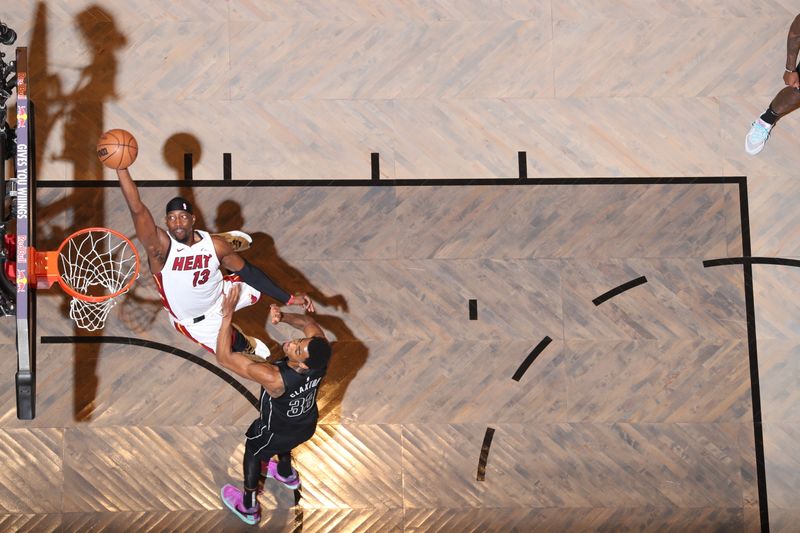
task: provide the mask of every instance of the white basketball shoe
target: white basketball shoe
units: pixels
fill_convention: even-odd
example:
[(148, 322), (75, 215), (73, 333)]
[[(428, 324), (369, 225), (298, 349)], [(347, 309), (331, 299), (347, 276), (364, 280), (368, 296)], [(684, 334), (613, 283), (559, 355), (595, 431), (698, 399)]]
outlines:
[(762, 151), (769, 136), (773, 125), (767, 123), (760, 118), (753, 122), (745, 140), (745, 149), (748, 154), (755, 155)]
[(243, 251), (248, 249), (252, 243), (252, 238), (246, 233), (236, 230), (225, 232), (212, 234), (221, 237), (231, 244), (235, 252)]

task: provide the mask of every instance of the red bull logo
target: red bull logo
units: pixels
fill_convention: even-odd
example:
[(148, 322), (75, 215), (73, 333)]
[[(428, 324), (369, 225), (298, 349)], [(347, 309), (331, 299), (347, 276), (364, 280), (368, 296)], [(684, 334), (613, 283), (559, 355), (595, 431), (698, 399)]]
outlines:
[(25, 127), (27, 122), (28, 115), (27, 114), (26, 106), (22, 105), (17, 105), (17, 127)]
[(26, 72), (18, 72), (17, 79), (17, 90), (18, 98), (25, 98), (27, 91), (26, 77)]
[(17, 263), (26, 263), (27, 261), (26, 235), (17, 235)]
[(18, 269), (16, 278), (17, 288), (17, 293), (21, 293), (25, 292), (28, 282), (26, 271), (22, 269)]

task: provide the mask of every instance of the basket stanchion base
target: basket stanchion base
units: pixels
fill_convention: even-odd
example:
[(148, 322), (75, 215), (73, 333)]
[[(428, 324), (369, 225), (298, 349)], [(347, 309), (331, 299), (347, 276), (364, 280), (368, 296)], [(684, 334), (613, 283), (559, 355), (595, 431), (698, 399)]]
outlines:
[(17, 372), (15, 377), (16, 387), (16, 395), (17, 415), (18, 419), (25, 420), (32, 420), (35, 415), (35, 381), (31, 372), (27, 371), (23, 372)]

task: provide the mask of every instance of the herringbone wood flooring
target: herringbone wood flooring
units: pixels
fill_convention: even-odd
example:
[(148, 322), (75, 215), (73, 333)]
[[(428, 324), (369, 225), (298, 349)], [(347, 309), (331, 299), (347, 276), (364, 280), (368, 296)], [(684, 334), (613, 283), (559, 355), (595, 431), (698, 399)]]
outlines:
[[(742, 254), (738, 188), (733, 184), (657, 187), (643, 186), (145, 189), (142, 196), (158, 215), (165, 196), (179, 192), (197, 201), (203, 227), (252, 231), (257, 243), (248, 257), (288, 286), (310, 290), (321, 304), (320, 321), (338, 341), (340, 356), (320, 399), (322, 424), (314, 440), (297, 454), (306, 487), (299, 508), (290, 493), (272, 489), (263, 497), (269, 530), (504, 531), (757, 529), (759, 521), (741, 267), (702, 268), (701, 260)], [(138, 179), (180, 179), (184, 152), (193, 153), (195, 179), (222, 178), (222, 153), (232, 153), (232, 179), (368, 179), (370, 152), (379, 152), (381, 179), (517, 177), (517, 151), (527, 151), (529, 177), (748, 176), (752, 255), (797, 257), (796, 116), (781, 120), (763, 154), (748, 158), (740, 146), (747, 128), (780, 87), (786, 30), (797, 8), (784, 1), (683, 3), (544, 0), (250, 2), (246, 1), (145, 3), (25, 2), (4, 6), (2, 16), (31, 50), (33, 94), (38, 104), (38, 177), (50, 180), (112, 180), (91, 155), (102, 130), (121, 126), (135, 133), (142, 149), (133, 171)], [(31, 530), (217, 530), (237, 527), (215, 498), (219, 484), (238, 480), (242, 432), (254, 410), (229, 384), (184, 359), (131, 345), (39, 345), (38, 418), (28, 424), (15, 420), (12, 358), (4, 358), (0, 421), (6, 475), (0, 482), (0, 528)], [(791, 531), (798, 518), (796, 353), (798, 284), (793, 269), (756, 265), (754, 280), (771, 529)], [(69, 228), (102, 223), (133, 233), (115, 189), (39, 189), (41, 245), (54, 246)], [(167, 328), (145, 277), (113, 314), (105, 334), (149, 339), (206, 356)], [(40, 335), (74, 335), (60, 293), (40, 293)], [(496, 428), (484, 483), (474, 479), (485, 426)], [(518, 383), (508, 378), (545, 334), (554, 339)], [(281, 340), (288, 332), (265, 328), (262, 304), (240, 319), (245, 327)], [(596, 307), (591, 298), (643, 274), (649, 282)], [(13, 353), (13, 321), (2, 319), (0, 343)], [(478, 299), (478, 321), (467, 321), (466, 299)]]

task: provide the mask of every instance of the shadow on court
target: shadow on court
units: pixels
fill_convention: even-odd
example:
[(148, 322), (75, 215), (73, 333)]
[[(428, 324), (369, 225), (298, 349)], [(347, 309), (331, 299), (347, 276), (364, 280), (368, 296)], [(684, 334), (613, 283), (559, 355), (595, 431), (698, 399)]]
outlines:
[[(37, 157), (40, 163), (53, 133), (59, 127), (63, 131), (62, 150), (54, 159), (66, 162), (75, 180), (103, 180), (103, 169), (95, 154), (95, 145), (105, 128), (104, 109), (107, 103), (116, 99), (117, 53), (126, 43), (126, 37), (118, 30), (111, 14), (98, 5), (89, 6), (76, 15), (73, 22), (85, 45), (90, 60), (80, 68), (77, 80), (72, 87), (65, 87), (60, 77), (49, 72), (47, 3), (39, 2), (36, 7), (35, 21), (30, 45), (32, 78), (31, 95), (36, 105), (36, 129)], [(54, 193), (36, 195), (39, 203), (37, 224), (39, 231), (38, 248), (42, 250), (55, 250), (66, 237), (78, 229), (95, 226), (103, 226), (106, 218), (103, 190), (73, 189)], [(73, 349), (73, 366), (75, 388), (73, 396), (73, 418), (77, 421), (88, 421), (92, 419), (98, 384), (96, 369), (100, 345), (84, 345)], [(73, 335), (98, 336), (101, 332), (88, 332), (73, 326)], [(69, 297), (62, 295), (62, 313), (69, 314)], [(45, 179), (58, 179), (64, 176), (38, 176)]]

